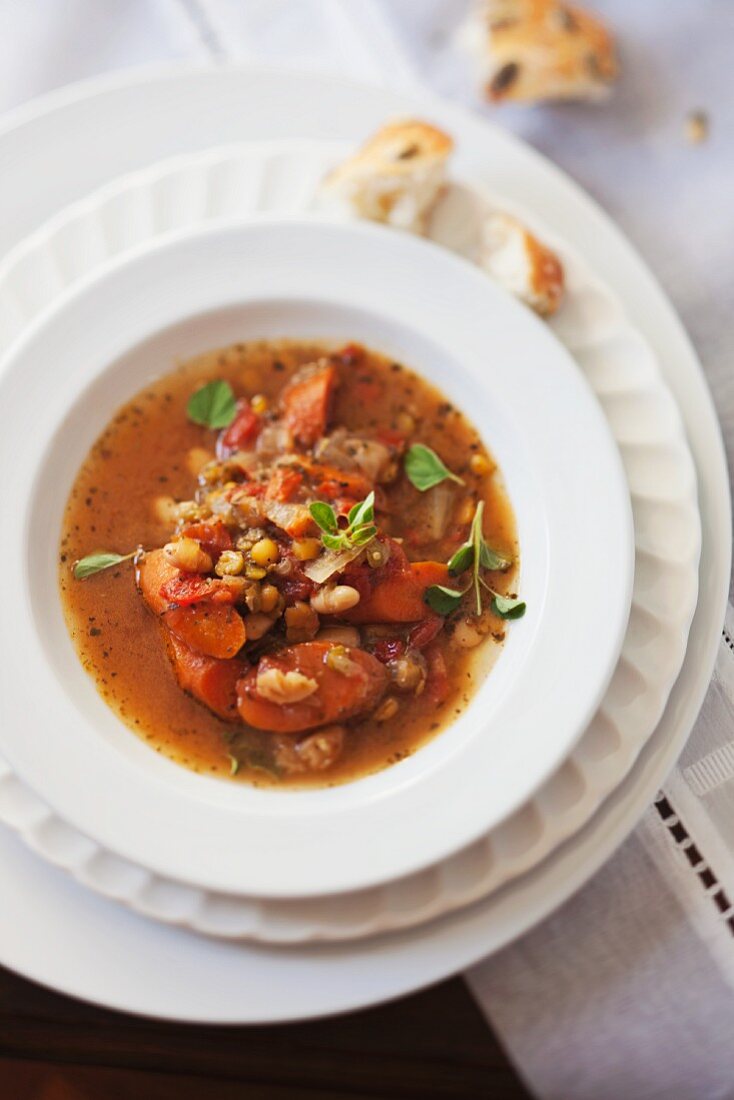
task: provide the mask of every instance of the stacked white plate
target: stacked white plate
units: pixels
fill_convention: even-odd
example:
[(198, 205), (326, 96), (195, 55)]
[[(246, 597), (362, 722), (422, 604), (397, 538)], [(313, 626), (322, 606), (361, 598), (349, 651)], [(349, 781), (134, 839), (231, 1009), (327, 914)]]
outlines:
[[(45, 762), (6, 726), (1, 743), (15, 764), (0, 773), (0, 816), (46, 859), (72, 872), (81, 882), (159, 921), (178, 924), (225, 942), (180, 934), (117, 911), (81, 889), (72, 895), (88, 921), (121, 944), (132, 935), (143, 958), (164, 942), (177, 970), (177, 1004), (164, 987), (171, 974), (135, 986), (114, 967), (101, 978), (91, 972), (88, 945), (76, 943), (73, 982), (46, 957), (32, 965), (0, 925), (0, 955), (7, 964), (95, 1000), (181, 1018), (276, 1019), (334, 1011), (405, 992), (458, 967), (509, 940), (574, 888), (633, 823), (689, 727), (694, 707), (684, 714), (679, 704), (659, 748), (636, 762), (655, 733), (682, 664), (697, 597), (701, 525), (696, 496), (696, 475), (680, 414), (653, 351), (603, 277), (603, 264), (591, 263), (576, 247), (588, 234), (568, 232), (571, 215), (552, 218), (547, 183), (579, 218), (612, 229), (567, 185), (527, 151), (437, 102), (420, 108), (473, 151), (457, 160), (455, 183), (434, 217), (430, 235), (446, 250), (434, 262), (473, 288), (483, 276), (448, 254), (470, 250), (473, 220), (487, 204), (516, 211), (561, 253), (568, 277), (568, 298), (551, 327), (597, 399), (622, 458), (634, 520), (634, 584), (628, 622), (623, 565), (615, 600), (619, 626), (604, 618), (592, 643), (599, 657), (582, 698), (598, 703), (592, 718), (575, 727), (584, 709), (580, 701), (553, 753), (528, 764), (527, 789), (518, 803), (489, 795), (498, 812), (471, 815), (449, 834), (443, 856), (428, 866), (419, 858), (367, 860), (351, 881), (315, 876), (323, 887), (309, 891), (304, 878), (244, 875), (238, 866), (193, 873), (187, 859), (167, 862), (162, 848), (126, 843), (114, 825), (115, 808), (64, 776), (64, 753), (50, 753)], [(231, 140), (234, 134), (193, 124), (188, 138), (181, 131), (174, 157), (128, 174), (106, 161), (105, 172), (118, 178), (63, 209), (11, 249), (0, 268), (0, 346), (9, 372), (22, 362), (30, 379), (34, 360), (67, 319), (81, 318), (90, 304), (133, 284), (136, 263), (151, 271), (149, 256), (193, 256), (214, 239), (252, 243), (277, 217), (313, 216), (319, 178), (366, 130), (405, 107), (384, 94), (345, 85), (344, 141), (323, 140), (319, 118), (333, 89), (318, 78), (302, 77), (299, 101), (310, 106), (308, 140), (286, 141), (279, 136), (291, 123), (272, 99), (266, 128), (278, 141)], [(234, 71), (164, 77), (144, 88), (160, 107), (154, 123), (140, 122), (149, 140), (166, 112), (173, 114), (173, 92), (215, 105), (233, 94), (266, 93), (275, 74)], [(729, 545), (709, 523), (711, 588), (696, 647), (707, 674), (722, 610)], [(118, 118), (135, 108), (144, 86), (132, 84), (56, 106), (57, 124)], [(327, 233), (346, 234), (409, 264), (414, 249), (432, 250), (420, 242), (394, 242), (388, 231), (333, 227)], [(45, 137), (49, 157), (55, 155), (44, 113), (0, 137), (0, 151)], [(706, 501), (725, 485), (710, 409), (694, 375), (709, 429)], [(509, 202), (508, 182), (533, 176), (544, 204)], [(617, 530), (620, 562), (624, 555), (624, 517), (611, 495), (609, 539)], [(522, 309), (487, 287), (488, 300), (514, 323)], [(535, 319), (516, 325), (543, 349), (553, 343)], [(224, 977), (225, 959), (248, 977), (247, 991)], [(132, 777), (139, 764), (132, 749), (119, 764)], [(76, 193), (89, 192), (95, 172), (80, 173)], [(324, 316), (299, 314), (294, 326), (323, 324)], [(192, 153), (206, 133), (225, 144)], [(300, 987), (317, 962), (319, 978), (309, 993)], [(260, 136), (252, 121), (240, 120), (243, 137)], [(39, 713), (63, 699), (62, 691), (39, 702)], [(607, 821), (593, 815), (615, 790), (617, 802), (607, 801)], [(242, 940), (300, 947), (248, 948)], [(337, 943), (325, 953), (311, 941)], [(376, 954), (385, 959), (384, 969), (369, 964)], [(212, 993), (202, 999), (201, 976)], [(308, 235), (316, 223), (298, 221)], [(370, 343), (368, 327), (356, 336)]]

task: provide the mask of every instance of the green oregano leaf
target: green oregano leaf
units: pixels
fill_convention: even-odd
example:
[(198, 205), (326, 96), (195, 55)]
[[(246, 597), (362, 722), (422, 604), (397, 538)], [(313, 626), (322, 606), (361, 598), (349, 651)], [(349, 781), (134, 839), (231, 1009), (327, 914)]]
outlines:
[(236, 399), (231, 386), (227, 381), (220, 379), (208, 382), (193, 393), (189, 399), (186, 410), (188, 418), (193, 422), (212, 429), (219, 429), (226, 428), (233, 420), (236, 410)]
[(454, 554), (448, 563), (448, 570), (451, 575), (456, 576), (466, 571), (473, 564), (474, 558), (474, 546), (471, 540), (464, 543)]
[(512, 561), (491, 548), (482, 539), (480, 549), (480, 563), (483, 568), (489, 571), (504, 571), (511, 567)]
[(355, 528), (361, 525), (372, 523), (374, 519), (374, 512), (375, 494), (372, 490), (363, 501), (358, 503), (353, 506), (348, 515), (348, 520), (350, 527)]
[(412, 445), (406, 453), (404, 464), (405, 473), (411, 482), (419, 491), (423, 492), (448, 479), (462, 485), (466, 484), (463, 480), (447, 468), (438, 455), (429, 447), (423, 444), (418, 443)]
[(512, 620), (521, 618), (526, 613), (526, 603), (517, 598), (494, 594), (491, 604), (492, 611), (501, 618), (507, 620)]
[(426, 589), (424, 596), (424, 600), (431, 609), (440, 615), (444, 616), (448, 615), (455, 610), (461, 603), (464, 593), (439, 585), (433, 585)]
[(134, 557), (136, 551), (123, 555), (106, 551), (98, 551), (81, 559), (74, 564), (73, 572), (75, 579), (82, 580), (93, 575)]
[(323, 501), (317, 501), (310, 504), (309, 510), (312, 517), (321, 530), (335, 536), (338, 532), (338, 525), (336, 516), (331, 506)]

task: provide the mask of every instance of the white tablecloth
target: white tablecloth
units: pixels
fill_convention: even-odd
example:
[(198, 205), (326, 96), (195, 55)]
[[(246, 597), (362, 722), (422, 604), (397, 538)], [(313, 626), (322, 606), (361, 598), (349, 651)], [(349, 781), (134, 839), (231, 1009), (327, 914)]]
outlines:
[[(634, 835), (590, 884), (540, 927), (466, 976), (529, 1086), (538, 1096), (566, 1100), (661, 1098), (679, 1100), (734, 1097), (734, 658), (734, 613), (731, 608), (715, 676), (696, 729), (658, 803), (650, 808)], [(734, 453), (734, 221), (734, 4), (729, 0), (596, 0), (594, 5), (618, 31), (624, 74), (613, 100), (603, 108), (574, 105), (492, 111), (493, 118), (513, 129), (556, 161), (601, 202), (641, 250), (671, 295), (702, 357), (724, 428), (730, 462)], [(255, 58), (286, 61), (417, 89), (424, 83), (481, 111), (466, 60), (455, 44), (454, 32), (466, 8), (465, 0), (0, 0), (0, 111), (67, 82), (112, 69), (171, 59)], [(710, 114), (710, 138), (698, 147), (684, 141), (684, 120), (693, 108)]]

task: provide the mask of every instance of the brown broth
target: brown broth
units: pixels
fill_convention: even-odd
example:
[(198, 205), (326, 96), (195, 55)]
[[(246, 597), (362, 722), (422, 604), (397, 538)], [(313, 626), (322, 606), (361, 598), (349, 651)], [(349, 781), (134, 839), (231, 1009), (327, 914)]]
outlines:
[[(301, 365), (333, 350), (331, 345), (288, 341), (262, 341), (208, 353), (159, 378), (118, 411), (90, 451), (71, 489), (62, 525), (59, 579), (64, 616), (78, 656), (104, 698), (125, 724), (159, 752), (196, 771), (230, 776), (229, 739), (233, 729), (183, 692), (175, 681), (158, 625), (136, 590), (132, 565), (128, 562), (79, 582), (72, 577), (73, 562), (99, 548), (125, 553), (140, 545), (149, 550), (169, 539), (172, 525), (157, 518), (153, 502), (163, 494), (179, 500), (191, 498), (197, 482), (186, 461), (191, 448), (213, 449), (214, 433), (187, 421), (185, 409), (191, 393), (202, 382), (216, 377), (229, 380), (238, 395), (264, 394), (274, 400), (291, 374)], [(465, 478), (467, 490), (456, 490), (456, 509), (469, 492), (486, 501), (485, 533), (490, 544), (518, 560), (514, 518), (497, 470), (478, 477), (468, 465), (471, 455), (490, 456), (472, 425), (438, 390), (405, 367), (368, 351), (362, 366), (344, 372), (332, 421), (363, 433), (397, 424), (407, 413), (417, 422), (420, 440), (435, 449), (450, 468)], [(374, 772), (411, 754), (458, 715), (488, 671), (501, 645), (507, 624), (493, 618), (491, 632), (477, 649), (465, 650), (451, 644), (447, 630), (440, 635), (452, 690), (440, 708), (419, 697), (402, 698), (397, 716), (381, 724), (370, 718), (349, 726), (347, 752), (328, 772), (277, 779), (257, 768), (241, 767), (237, 777), (256, 785), (333, 785)], [(387, 522), (388, 534), (405, 535), (403, 519), (416, 499), (415, 490), (403, 479), (389, 494), (393, 513)], [(455, 539), (404, 546), (410, 558), (446, 560), (457, 544)], [(515, 568), (501, 578), (501, 591), (514, 592)], [(420, 513), (412, 516), (412, 529), (421, 535)]]

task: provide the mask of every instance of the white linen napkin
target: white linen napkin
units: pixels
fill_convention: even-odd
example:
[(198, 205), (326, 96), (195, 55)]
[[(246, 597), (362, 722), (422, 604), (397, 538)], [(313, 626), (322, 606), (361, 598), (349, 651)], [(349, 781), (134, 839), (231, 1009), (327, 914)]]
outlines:
[[(466, 975), (471, 988), (536, 1096), (562, 1100), (734, 1098), (734, 611), (730, 608), (716, 672), (696, 729), (665, 789), (629, 841), (589, 884), (541, 926)], [(620, 35), (624, 77), (613, 100), (603, 108), (574, 105), (494, 111), (491, 116), (539, 147), (594, 194), (640, 247), (668, 290), (701, 353), (724, 429), (730, 461), (734, 450), (734, 249), (734, 205), (730, 196), (734, 162), (731, 58), (734, 45), (734, 8), (720, 0), (590, 0)], [(0, 0), (0, 111), (62, 84), (96, 73), (157, 60), (243, 58), (280, 60), (417, 90), (424, 84), (488, 113), (476, 96), (467, 62), (454, 40), (468, 0), (105, 0)], [(711, 113), (711, 138), (702, 146), (687, 145), (683, 134), (686, 115), (695, 108)]]

